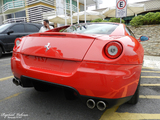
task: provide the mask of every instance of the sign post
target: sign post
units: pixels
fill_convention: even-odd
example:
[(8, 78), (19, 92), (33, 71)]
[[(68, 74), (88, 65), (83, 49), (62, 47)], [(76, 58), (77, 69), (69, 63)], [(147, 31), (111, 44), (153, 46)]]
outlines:
[(127, 0), (117, 0), (116, 3), (116, 18), (120, 18), (120, 22), (121, 24), (122, 17), (126, 17), (127, 15)]

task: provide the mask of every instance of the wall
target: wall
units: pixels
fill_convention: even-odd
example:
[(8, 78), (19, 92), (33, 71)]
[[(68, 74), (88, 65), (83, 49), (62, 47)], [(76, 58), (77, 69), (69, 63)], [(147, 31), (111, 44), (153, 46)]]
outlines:
[(137, 39), (142, 35), (146, 36), (150, 38), (149, 41), (141, 42), (141, 44), (142, 44), (145, 51), (145, 55), (151, 55), (160, 56), (160, 25), (146, 25), (138, 27), (137, 28), (129, 26), (129, 27), (133, 32), (135, 35)]

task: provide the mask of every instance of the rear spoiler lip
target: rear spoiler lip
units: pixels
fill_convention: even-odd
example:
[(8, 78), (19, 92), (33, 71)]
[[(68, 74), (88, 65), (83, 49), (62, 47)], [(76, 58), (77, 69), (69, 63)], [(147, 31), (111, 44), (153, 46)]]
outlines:
[(78, 33), (74, 33), (60, 32), (45, 32), (41, 33), (36, 33), (28, 35), (28, 37), (64, 37), (79, 38), (90, 39), (94, 39), (98, 37), (84, 34), (78, 34), (80, 33), (76, 34)]

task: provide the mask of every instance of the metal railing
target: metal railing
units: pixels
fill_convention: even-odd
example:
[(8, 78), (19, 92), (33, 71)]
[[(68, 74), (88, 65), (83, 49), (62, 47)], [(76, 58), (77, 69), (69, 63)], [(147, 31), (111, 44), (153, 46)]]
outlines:
[[(72, 4), (72, 10), (73, 12), (77, 12), (77, 7), (76, 6)], [(66, 9), (69, 10), (70, 10), (70, 3), (66, 3)]]
[(16, 0), (18, 1), (13, 1), (5, 3), (2, 7), (1, 7), (3, 12), (5, 12), (10, 9), (20, 8), (25, 7), (25, 1), (23, 0)]
[(27, 22), (27, 21), (26, 17), (19, 17), (17, 18), (12, 18), (4, 20), (3, 23), (10, 23), (23, 22)]
[(26, 0), (27, 5), (35, 4), (36, 3), (41, 2), (54, 6), (56, 6), (56, 2), (55, 4), (56, 0)]

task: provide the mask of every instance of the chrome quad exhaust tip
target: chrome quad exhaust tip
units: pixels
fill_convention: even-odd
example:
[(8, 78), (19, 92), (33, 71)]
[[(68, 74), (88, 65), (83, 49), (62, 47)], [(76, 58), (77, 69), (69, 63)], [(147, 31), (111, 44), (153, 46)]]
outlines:
[(13, 82), (16, 86), (20, 85), (20, 80), (19, 80), (15, 78), (13, 78)]
[(106, 107), (106, 103), (102, 101), (98, 101), (97, 104), (97, 108), (101, 111), (105, 110), (107, 106)]
[(88, 99), (86, 103), (87, 107), (91, 109), (93, 109), (95, 106), (96, 105), (94, 100), (92, 99)]

